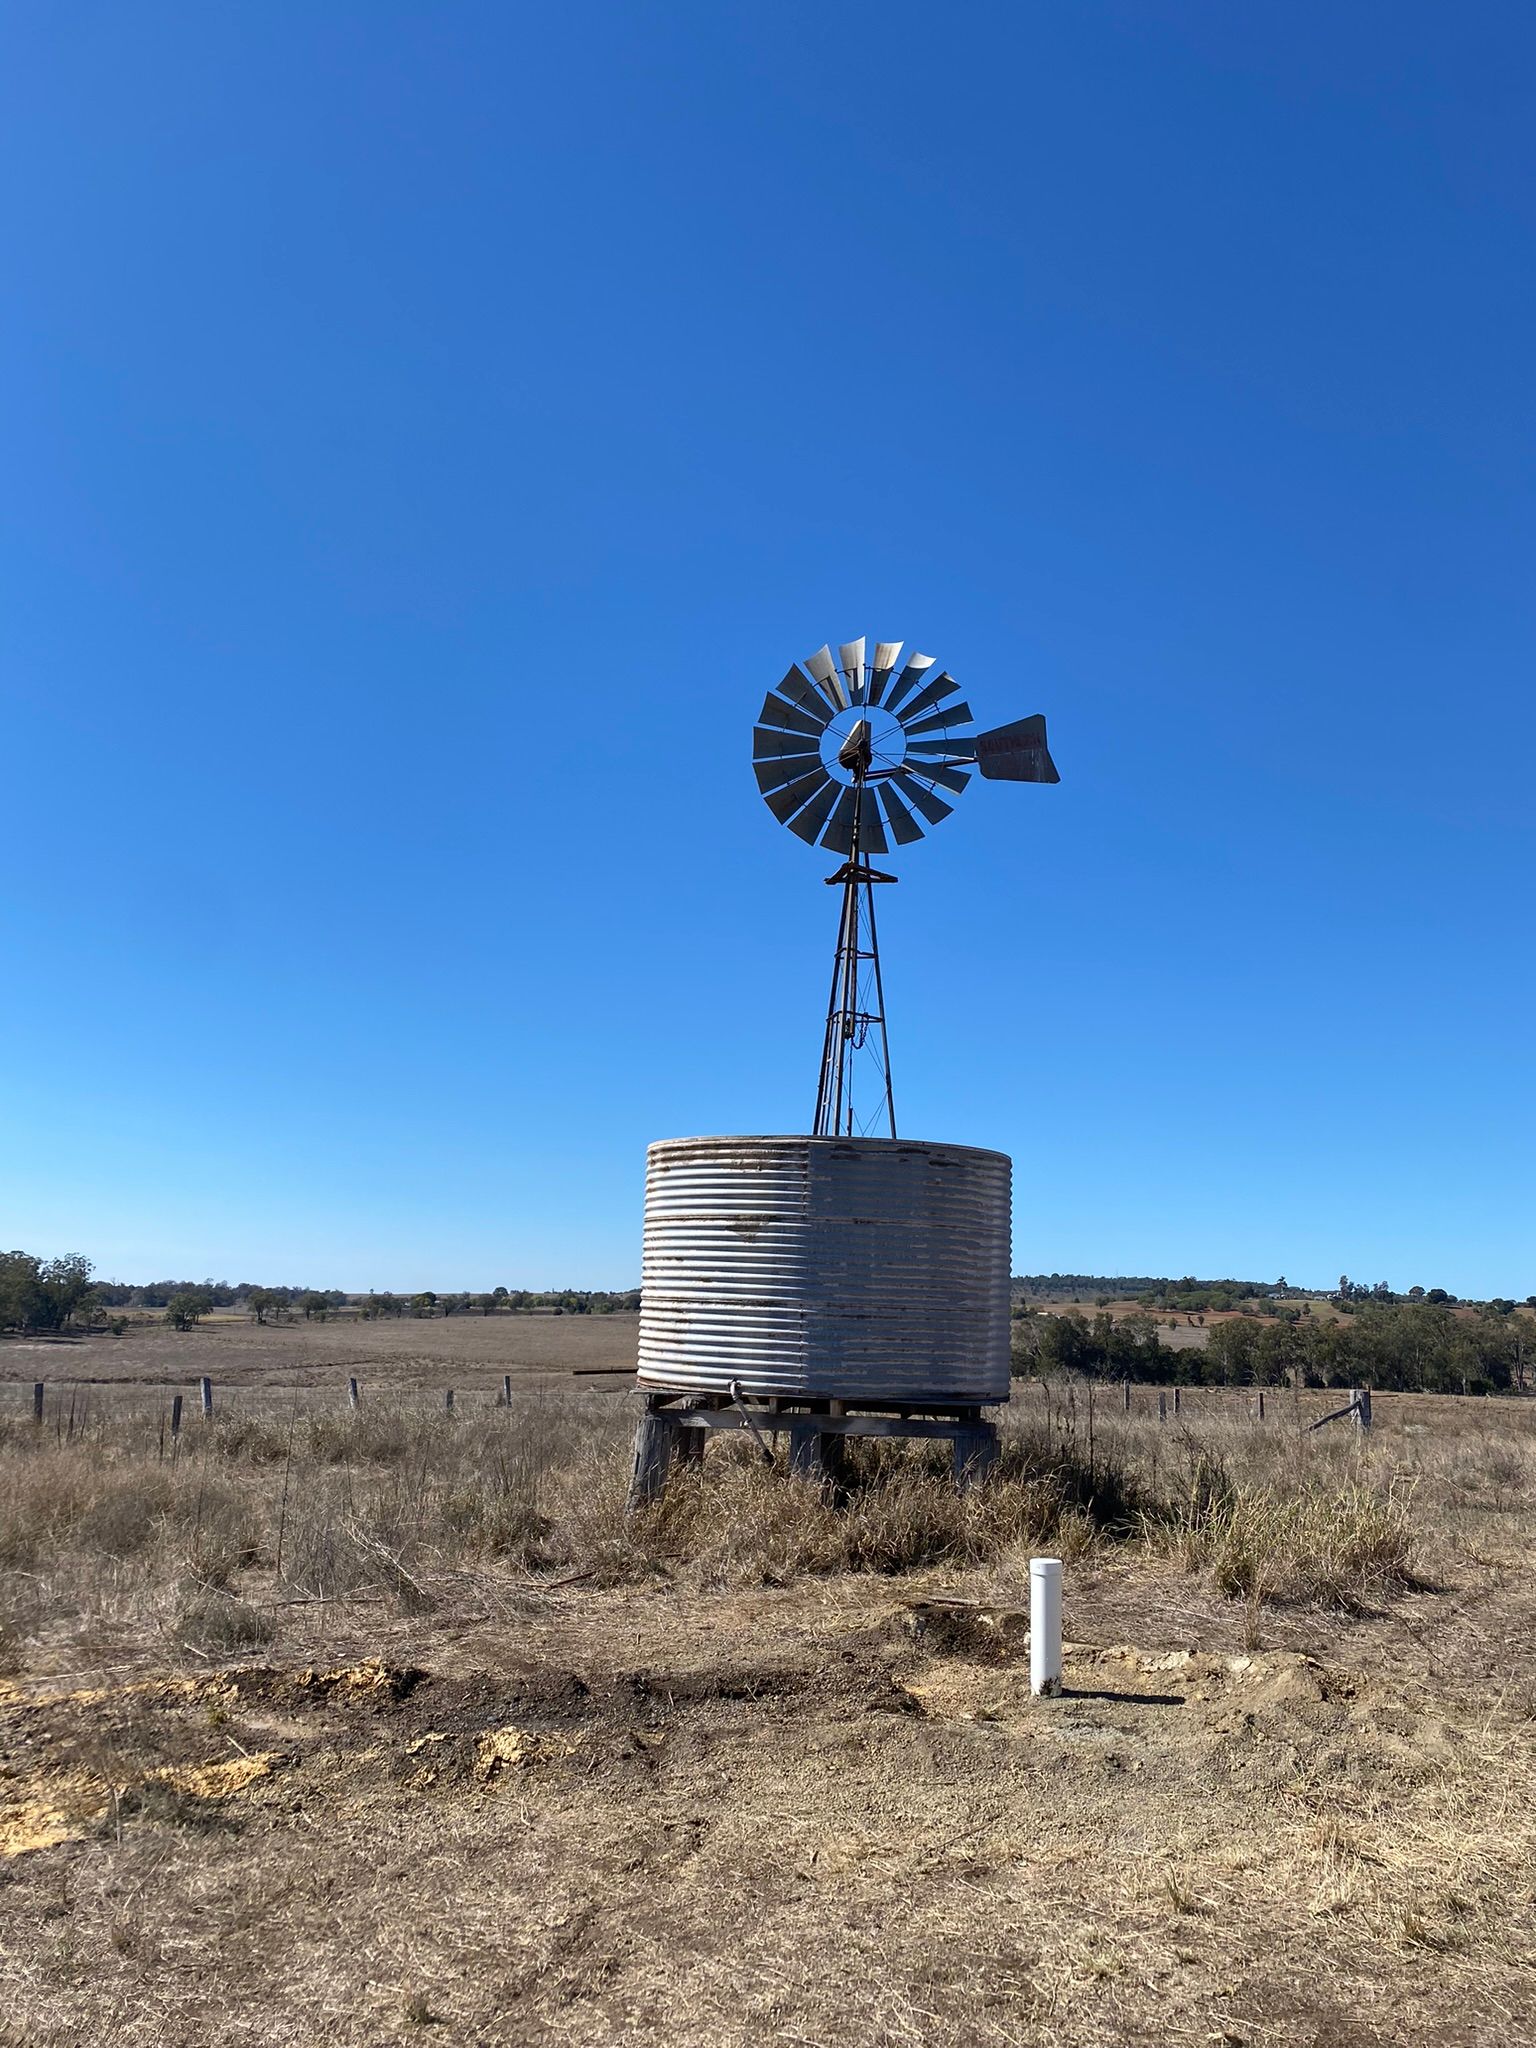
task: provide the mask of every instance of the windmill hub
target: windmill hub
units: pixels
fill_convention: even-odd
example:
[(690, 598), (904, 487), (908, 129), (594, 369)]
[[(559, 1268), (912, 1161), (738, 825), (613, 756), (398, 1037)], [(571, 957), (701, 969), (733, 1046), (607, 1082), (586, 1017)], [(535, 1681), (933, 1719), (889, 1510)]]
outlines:
[(870, 781), (891, 776), (903, 766), (906, 758), (906, 737), (897, 718), (874, 707), (860, 707), (841, 712), (829, 723), (821, 739), (822, 762), (834, 778), (848, 785), (857, 779), (855, 762), (861, 763), (857, 771)]

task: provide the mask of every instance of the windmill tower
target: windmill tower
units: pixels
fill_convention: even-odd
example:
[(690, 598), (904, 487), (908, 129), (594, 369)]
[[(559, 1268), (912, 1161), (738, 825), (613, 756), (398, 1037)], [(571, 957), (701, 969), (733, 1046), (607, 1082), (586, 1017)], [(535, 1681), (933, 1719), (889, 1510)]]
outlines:
[(956, 681), (924, 653), (902, 658), (902, 642), (877, 642), (873, 662), (866, 662), (866, 639), (841, 644), (836, 663), (828, 646), (796, 666), (766, 695), (754, 733), (754, 773), (769, 809), (799, 837), (846, 857), (827, 882), (843, 891), (812, 1132), (817, 1136), (868, 1136), (882, 1123), (893, 1140), (897, 1132), (874, 892), (898, 878), (873, 866), (871, 858), (914, 843), (946, 817), (976, 769), (987, 779), (1052, 783), (1060, 779), (1048, 750), (1044, 717), (1038, 714), (975, 736), (973, 714)]

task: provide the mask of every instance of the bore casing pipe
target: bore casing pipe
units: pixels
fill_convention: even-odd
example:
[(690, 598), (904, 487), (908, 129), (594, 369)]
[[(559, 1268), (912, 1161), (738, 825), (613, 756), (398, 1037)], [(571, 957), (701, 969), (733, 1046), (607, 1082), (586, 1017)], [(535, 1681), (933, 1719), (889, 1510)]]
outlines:
[(1030, 1561), (1030, 1671), (1032, 1695), (1053, 1696), (1061, 1692), (1062, 1660), (1062, 1565), (1059, 1559), (1035, 1558)]

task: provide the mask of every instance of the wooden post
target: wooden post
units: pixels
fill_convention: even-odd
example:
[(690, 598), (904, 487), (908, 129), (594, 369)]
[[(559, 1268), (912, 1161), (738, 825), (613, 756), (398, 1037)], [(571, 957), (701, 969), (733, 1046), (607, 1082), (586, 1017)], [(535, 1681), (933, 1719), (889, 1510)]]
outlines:
[(348, 1396), (349, 1408), (355, 1411), (358, 1407), (360, 1398), (358, 1379), (354, 1376), (349, 1376), (348, 1383)]
[(983, 1482), (996, 1463), (999, 1447), (996, 1425), (988, 1422), (979, 1422), (970, 1428), (956, 1431), (953, 1440), (953, 1467), (956, 1484), (963, 1491), (967, 1491)]
[(1179, 1415), (1181, 1406), (1181, 1391), (1179, 1387), (1175, 1386), (1173, 1393), (1173, 1408), (1175, 1416)]
[(1168, 1411), (1167, 1404), (1167, 1396), (1165, 1391), (1160, 1390), (1158, 1396), (1158, 1415), (1160, 1423), (1166, 1423)]
[(1132, 1397), (1131, 1382), (1127, 1379), (1123, 1386), (1123, 1411), (1127, 1414), (1131, 1413)]
[(35, 1424), (40, 1426), (43, 1422), (45, 1394), (45, 1382), (34, 1382), (33, 1395), (33, 1419)]
[(709, 1431), (703, 1428), (678, 1426), (675, 1431), (674, 1456), (676, 1464), (691, 1467), (702, 1466)]
[(1357, 1429), (1368, 1432), (1372, 1426), (1371, 1407), (1371, 1390), (1367, 1388), (1351, 1389), (1353, 1417)]
[(510, 1373), (505, 1373), (502, 1378), (501, 1405), (510, 1409), (512, 1403), (512, 1382)]
[(659, 1411), (648, 1409), (637, 1425), (634, 1447), (634, 1458), (628, 1504), (631, 1510), (658, 1497), (664, 1488), (679, 1428), (672, 1418)]
[(202, 1376), (200, 1380), (201, 1412), (204, 1420), (212, 1419), (214, 1411), (212, 1377)]
[(444, 1412), (451, 1415), (454, 1410), (454, 1392), (453, 1388), (447, 1388), (444, 1395)]
[(182, 1419), (183, 1397), (179, 1392), (173, 1396), (171, 1412), (170, 1432), (173, 1446), (179, 1437)]
[(1256, 1402), (1256, 1419), (1262, 1422), (1265, 1418), (1265, 1396), (1263, 1388), (1258, 1388)]
[(825, 1476), (822, 1455), (822, 1434), (812, 1421), (796, 1421), (789, 1429), (789, 1469), (792, 1475), (819, 1481)]

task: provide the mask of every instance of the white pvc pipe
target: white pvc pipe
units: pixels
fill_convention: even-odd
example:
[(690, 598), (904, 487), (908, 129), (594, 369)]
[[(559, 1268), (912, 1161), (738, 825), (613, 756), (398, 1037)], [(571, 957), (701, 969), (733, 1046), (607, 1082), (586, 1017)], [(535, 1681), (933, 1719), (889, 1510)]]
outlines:
[(1030, 1560), (1030, 1670), (1032, 1695), (1053, 1696), (1060, 1693), (1062, 1672), (1062, 1565), (1059, 1559), (1035, 1558)]

